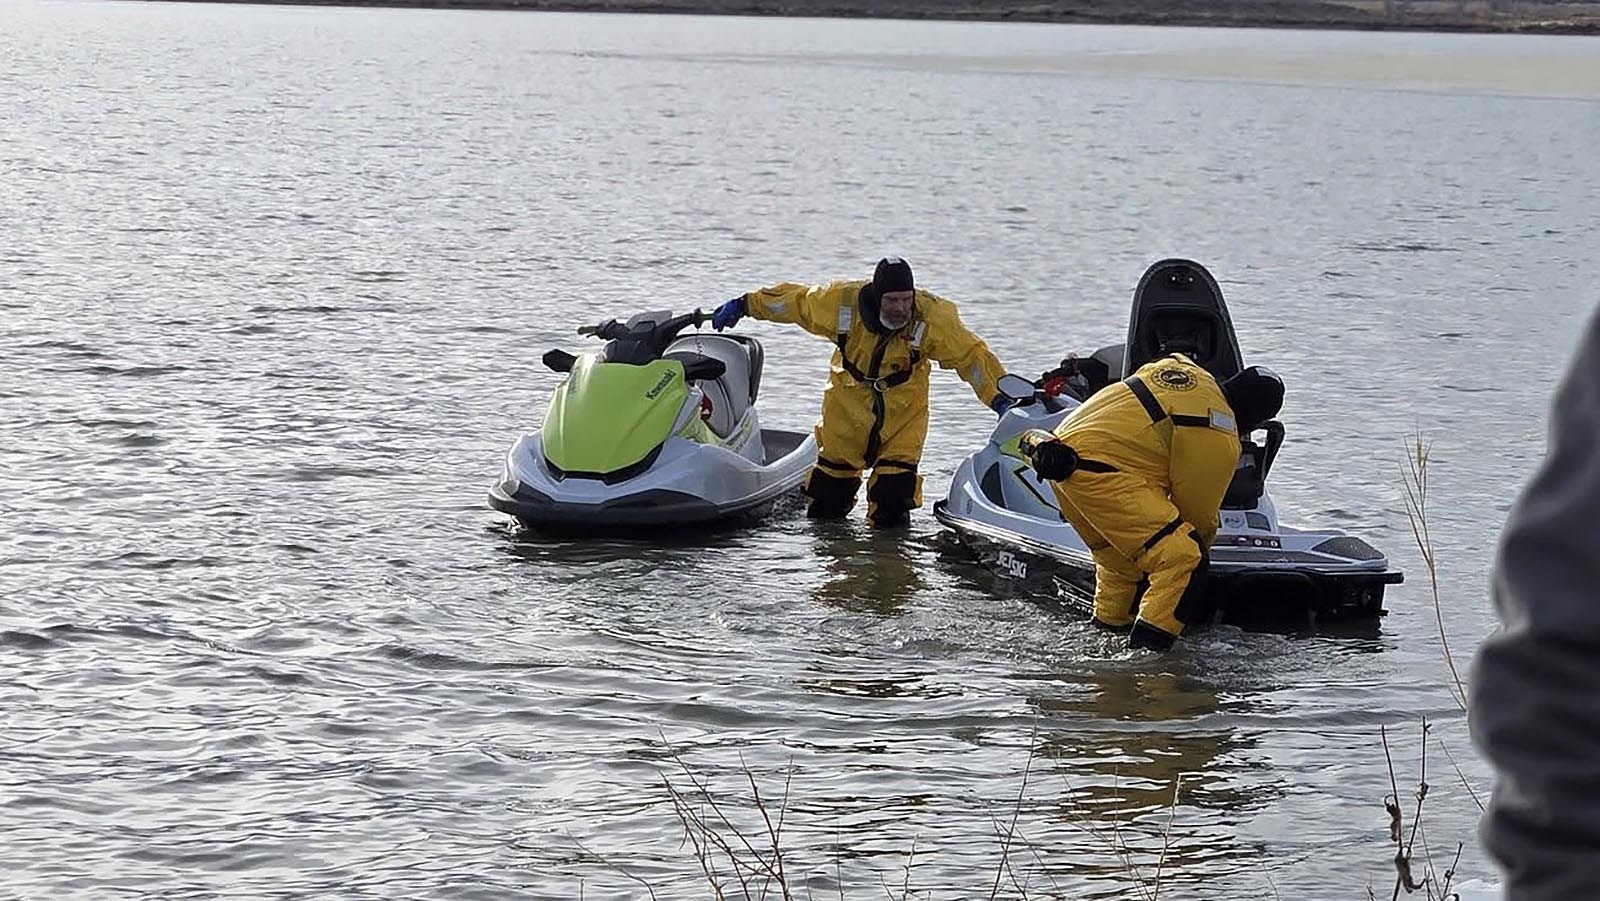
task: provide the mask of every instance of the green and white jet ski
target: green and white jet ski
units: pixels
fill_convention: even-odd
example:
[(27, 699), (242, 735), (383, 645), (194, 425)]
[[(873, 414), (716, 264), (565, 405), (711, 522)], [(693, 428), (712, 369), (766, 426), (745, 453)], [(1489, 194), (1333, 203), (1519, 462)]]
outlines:
[(578, 356), (552, 349), (542, 357), (547, 368), (566, 374), (550, 399), (542, 429), (519, 437), (507, 454), (502, 475), (489, 492), (489, 506), (515, 517), (524, 527), (546, 529), (603, 529), (683, 524), (756, 517), (770, 510), (779, 498), (799, 489), (818, 453), (812, 433), (761, 428), (756, 407), (764, 357), (761, 344), (752, 337), (701, 333), (680, 337), (680, 330), (709, 322), (711, 314), (698, 311), (677, 316), (667, 312), (643, 312), (621, 323), (613, 319), (577, 332), (607, 341), (599, 351)]

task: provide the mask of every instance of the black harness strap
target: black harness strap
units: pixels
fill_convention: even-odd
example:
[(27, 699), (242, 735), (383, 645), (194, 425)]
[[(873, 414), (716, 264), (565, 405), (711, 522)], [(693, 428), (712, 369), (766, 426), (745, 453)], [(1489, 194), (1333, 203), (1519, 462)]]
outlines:
[[(920, 351), (912, 349), (907, 369), (882, 377), (870, 376), (862, 372), (849, 358), (845, 350), (847, 335), (840, 335), (836, 343), (840, 351), (842, 368), (851, 376), (879, 393), (905, 383), (911, 378), (916, 367), (921, 361)], [(881, 350), (874, 354), (874, 362), (871, 367), (874, 372), (881, 363)]]
[(855, 471), (853, 467), (846, 463), (818, 455), (817, 461), (822, 467), (842, 473), (851, 473)]
[(1185, 524), (1180, 516), (1174, 519), (1165, 525), (1142, 544), (1142, 551), (1148, 551), (1161, 541), (1175, 532)]
[(1168, 414), (1142, 379), (1137, 376), (1131, 376), (1123, 381), (1139, 401), (1151, 419), (1153, 423), (1158, 423), (1167, 418)]
[(1075, 469), (1078, 471), (1097, 473), (1113, 473), (1121, 471), (1115, 466), (1105, 462), (1079, 457)]
[(1153, 393), (1139, 376), (1131, 376), (1122, 381), (1137, 398), (1154, 424), (1170, 418), (1175, 426), (1207, 428), (1211, 427), (1212, 423), (1210, 417), (1187, 414), (1170, 414), (1161, 405)]
[(910, 463), (902, 461), (885, 459), (876, 461), (875, 466), (880, 469), (895, 469), (915, 473), (918, 467), (916, 463)]
[(885, 392), (909, 381), (922, 359), (920, 351), (921, 331), (916, 331), (907, 367), (903, 370), (884, 376), (879, 375), (884, 353), (887, 349), (892, 333), (879, 334), (866, 374), (849, 357), (846, 348), (853, 317), (848, 308), (841, 308), (836, 339), (842, 367), (848, 375), (873, 390), (873, 424), (868, 435), (864, 458), (865, 466), (872, 467), (878, 465), (877, 457), (882, 445), (882, 430), (886, 416)]

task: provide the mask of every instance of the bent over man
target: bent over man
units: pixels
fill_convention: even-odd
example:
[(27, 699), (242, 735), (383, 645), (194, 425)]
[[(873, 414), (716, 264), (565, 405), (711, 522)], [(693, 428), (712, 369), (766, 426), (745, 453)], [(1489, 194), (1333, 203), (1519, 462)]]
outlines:
[(1222, 383), (1186, 356), (1174, 354), (1146, 364), (1133, 375), (1094, 394), (1051, 433), (1036, 429), (1023, 435), (1022, 448), (1041, 478), (1050, 480), (1063, 515), (1089, 548), (1096, 564), (1094, 622), (1110, 629), (1131, 628), (1130, 646), (1162, 650), (1169, 648), (1186, 625), (1210, 615), (1203, 603), (1210, 545), (1219, 527), (1219, 509), (1241, 455), (1241, 437), (1277, 414), (1283, 399), (1282, 380), (1264, 367), (1249, 367)]

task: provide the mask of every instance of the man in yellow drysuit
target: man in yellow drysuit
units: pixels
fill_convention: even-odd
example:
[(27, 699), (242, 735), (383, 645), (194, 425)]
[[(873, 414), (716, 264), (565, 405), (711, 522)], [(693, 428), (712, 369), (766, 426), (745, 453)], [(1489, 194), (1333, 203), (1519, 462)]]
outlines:
[(1099, 391), (1058, 425), (1054, 434), (1037, 429), (1024, 434), (1020, 445), (1041, 478), (1050, 480), (1063, 515), (1092, 552), (1096, 566), (1094, 622), (1113, 629), (1131, 628), (1130, 646), (1162, 650), (1169, 648), (1186, 625), (1211, 615), (1202, 601), (1211, 545), (1219, 526), (1219, 509), (1241, 455), (1241, 437), (1278, 414), (1283, 398), (1282, 380), (1264, 367), (1249, 367), (1220, 385), (1210, 373), (1179, 353), (1143, 365), (1133, 376)]
[(1009, 402), (997, 392), (997, 381), (1005, 370), (985, 343), (964, 326), (953, 303), (915, 287), (911, 267), (903, 259), (892, 257), (878, 261), (872, 281), (837, 281), (822, 287), (785, 283), (751, 292), (722, 304), (713, 315), (713, 326), (720, 331), (747, 315), (768, 321), (793, 323), (836, 344), (816, 435), (820, 455), (805, 484), (810, 517), (842, 518), (853, 508), (864, 469), (873, 470), (867, 486), (868, 519), (876, 528), (907, 525), (910, 511), (921, 506), (921, 478), (917, 471), (928, 428), (929, 373), (932, 361), (955, 371), (990, 408), (1003, 409)]

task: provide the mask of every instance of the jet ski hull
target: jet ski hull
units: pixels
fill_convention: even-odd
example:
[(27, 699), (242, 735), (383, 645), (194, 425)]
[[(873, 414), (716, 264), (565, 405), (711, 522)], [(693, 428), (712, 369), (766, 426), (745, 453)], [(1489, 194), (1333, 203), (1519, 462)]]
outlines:
[[(1206, 584), (1206, 602), (1222, 621), (1248, 627), (1288, 627), (1357, 619), (1377, 619), (1384, 615), (1384, 587), (1401, 582), (1404, 576), (1382, 567), (1368, 570), (1331, 563), (1320, 568), (1285, 560), (1286, 555), (1237, 553), (1231, 559), (1213, 560)], [(933, 504), (933, 517), (953, 531), (980, 564), (1026, 593), (1057, 599), (1085, 617), (1094, 612), (1094, 561), (1087, 552), (1052, 545), (990, 523), (953, 515), (946, 500)], [(1217, 549), (1222, 555), (1235, 549)]]
[(524, 528), (565, 531), (594, 531), (739, 521), (764, 515), (781, 499), (799, 490), (817, 454), (812, 434), (776, 429), (761, 429), (765, 460), (761, 464), (726, 449), (677, 438), (669, 440), (647, 468), (636, 476), (610, 484), (600, 479), (553, 473), (544, 460), (538, 432), (522, 437), (508, 454), (505, 474), (489, 491), (488, 502), (493, 509), (514, 516)]
[[(1365, 561), (1335, 559), (1332, 555), (1282, 549), (1215, 547), (1206, 585), (1206, 603), (1220, 620), (1249, 628), (1290, 628), (1327, 622), (1375, 620), (1385, 615), (1383, 600), (1386, 585), (1402, 582), (1402, 574)], [(1046, 541), (985, 521), (955, 514), (943, 499), (932, 507), (936, 519), (951, 530), (983, 566), (1024, 592), (1057, 599), (1086, 616), (1093, 612), (1094, 563), (1086, 550)], [(1358, 540), (1339, 534), (1300, 533), (1304, 541)], [(1056, 527), (1070, 533), (1069, 526)]]

